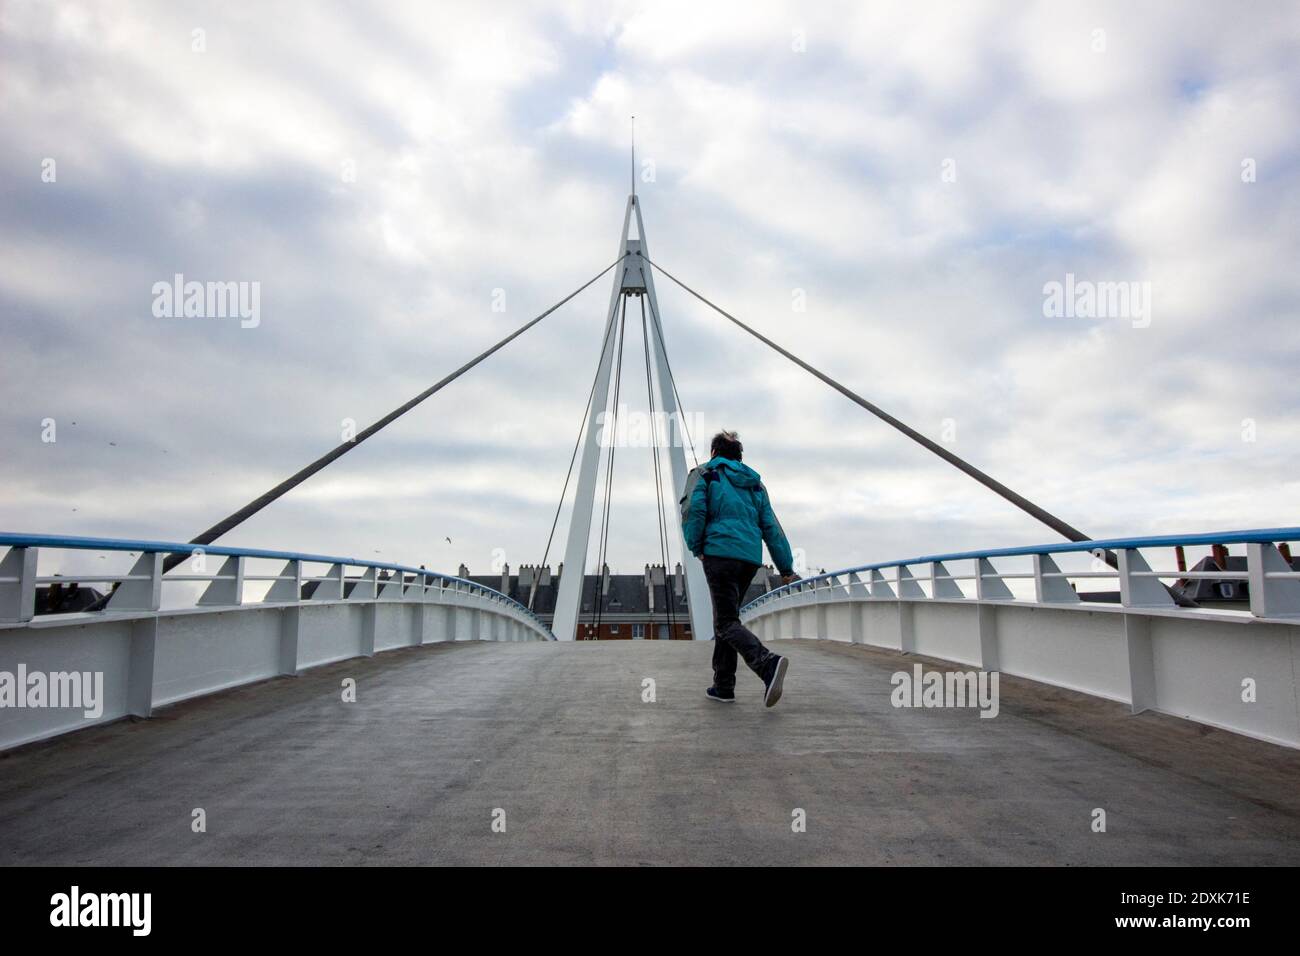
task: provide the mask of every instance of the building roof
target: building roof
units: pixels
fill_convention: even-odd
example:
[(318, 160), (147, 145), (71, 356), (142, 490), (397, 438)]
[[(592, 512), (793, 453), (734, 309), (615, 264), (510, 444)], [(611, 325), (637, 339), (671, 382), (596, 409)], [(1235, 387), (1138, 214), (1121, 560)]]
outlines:
[[(649, 589), (646, 583), (647, 575), (645, 571), (635, 574), (610, 574), (608, 588), (599, 605), (600, 614), (651, 614)], [(494, 574), (461, 573), (459, 576), (499, 591), (527, 606), (531, 587), (531, 575), (525, 575), (525, 585), (520, 585), (520, 573), (509, 573), (508, 566), (502, 573)], [(554, 614), (559, 580), (559, 574), (549, 574), (549, 583), (538, 586), (533, 611), (544, 619)], [(586, 574), (583, 582), (580, 615), (596, 614), (600, 575)], [(677, 577), (676, 573), (667, 578), (668, 585), (654, 585), (654, 612), (656, 616), (664, 615), (666, 593), (674, 590), (673, 583)], [(681, 595), (673, 594), (672, 612), (686, 617), (689, 608), (683, 587)], [(742, 604), (764, 593), (763, 583), (752, 583), (742, 600)], [(771, 567), (766, 567), (768, 589), (778, 586), (780, 578)], [(658, 572), (660, 566), (649, 566)]]

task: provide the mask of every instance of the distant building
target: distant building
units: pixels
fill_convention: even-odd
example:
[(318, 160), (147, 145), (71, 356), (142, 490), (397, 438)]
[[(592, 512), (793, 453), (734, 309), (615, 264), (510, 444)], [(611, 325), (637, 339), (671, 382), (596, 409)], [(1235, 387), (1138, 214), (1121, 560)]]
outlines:
[(36, 590), (34, 612), (38, 615), (86, 612), (104, 596), (96, 589), (73, 581), (65, 582), (55, 581), (47, 585), (38, 586)]
[[(693, 640), (681, 563), (667, 576), (663, 565), (647, 564), (641, 574), (611, 574), (606, 566), (603, 575), (587, 574), (584, 578), (576, 638), (580, 640)], [(522, 565), (513, 575), (508, 564), (499, 574), (473, 575), (463, 563), (458, 570), (458, 576), (495, 589), (531, 608), (549, 627), (553, 620), (557, 592), (563, 564), (553, 573), (549, 566)], [(779, 576), (769, 565), (759, 569), (746, 594), (745, 601), (751, 600), (780, 584)]]

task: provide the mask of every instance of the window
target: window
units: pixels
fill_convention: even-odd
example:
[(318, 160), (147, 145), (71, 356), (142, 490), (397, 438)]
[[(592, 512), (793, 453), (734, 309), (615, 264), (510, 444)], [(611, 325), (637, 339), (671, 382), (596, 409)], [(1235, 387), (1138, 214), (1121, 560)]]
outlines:
[(644, 639), (645, 635), (645, 624), (632, 624), (632, 635), (633, 639)]
[(609, 633), (614, 634), (619, 634), (619, 625), (615, 624), (609, 625)]

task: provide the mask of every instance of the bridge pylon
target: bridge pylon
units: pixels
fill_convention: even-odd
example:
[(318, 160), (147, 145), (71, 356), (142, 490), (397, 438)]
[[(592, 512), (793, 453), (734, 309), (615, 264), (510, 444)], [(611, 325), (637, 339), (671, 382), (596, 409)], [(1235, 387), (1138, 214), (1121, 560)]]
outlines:
[[(667, 452), (671, 475), (670, 523), (677, 529), (675, 536), (680, 545), (693, 638), (700, 640), (713, 639), (712, 604), (701, 562), (686, 548), (675, 506), (684, 489), (688, 472), (685, 456), (683, 424), (664, 343), (646, 236), (638, 198), (633, 194), (628, 196), (618, 253), (621, 259), (615, 270), (597, 375), (581, 446), (581, 454), (564, 562), (565, 574), (561, 574), (551, 632), (560, 640), (575, 640), (582, 595), (601, 449), (600, 438), (604, 426), (598, 413), (607, 407), (618, 336), (614, 334), (621, 300), (624, 296), (646, 296), (650, 307), (649, 335), (654, 379), (652, 420), (667, 422)], [(637, 238), (630, 236), (634, 214)], [(652, 430), (653, 440), (661, 438), (658, 428)]]

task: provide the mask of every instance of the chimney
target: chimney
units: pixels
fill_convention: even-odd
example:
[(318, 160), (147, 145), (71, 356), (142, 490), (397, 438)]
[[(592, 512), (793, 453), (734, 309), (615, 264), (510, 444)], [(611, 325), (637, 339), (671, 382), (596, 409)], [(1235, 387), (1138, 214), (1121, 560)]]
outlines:
[(601, 572), (601, 593), (602, 597), (607, 596), (609, 592), (610, 578), (609, 568), (607, 564), (603, 564)]
[[(551, 570), (549, 565), (545, 565), (541, 570), (540, 586), (549, 586), (551, 583)], [(561, 562), (560, 568), (561, 572), (563, 566)]]
[(501, 583), (499, 590), (502, 594), (509, 594), (510, 590), (509, 586), (510, 572), (508, 563), (505, 563), (502, 570)]
[(683, 594), (683, 579), (682, 566), (679, 561), (675, 566), (673, 586), (674, 593), (679, 597)]
[(536, 570), (532, 565), (520, 565), (517, 574), (517, 584), (520, 598), (530, 610), (534, 606), (536, 583)]
[(467, 578), (469, 575), (469, 571), (465, 564), (461, 563), (458, 569), (457, 576), (463, 578)]

